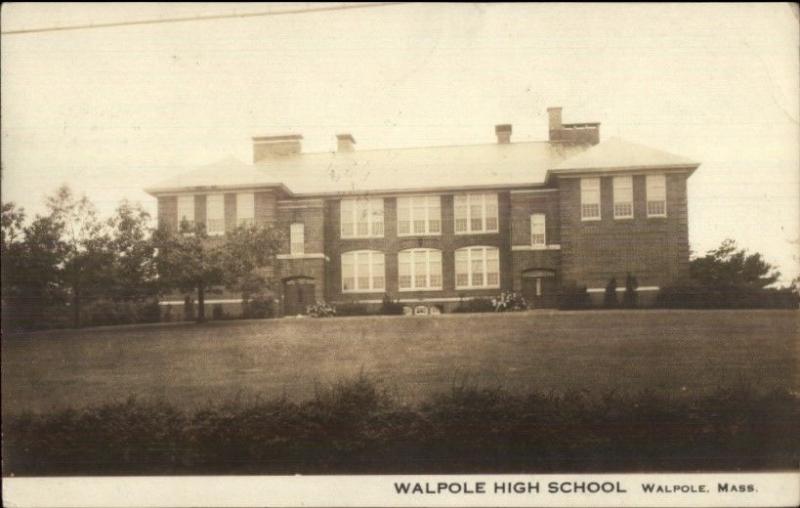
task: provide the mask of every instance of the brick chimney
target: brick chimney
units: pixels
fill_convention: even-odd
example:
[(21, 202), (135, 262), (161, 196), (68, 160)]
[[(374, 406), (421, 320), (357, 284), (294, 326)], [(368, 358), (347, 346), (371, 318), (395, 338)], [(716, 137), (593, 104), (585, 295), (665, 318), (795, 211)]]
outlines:
[(567, 143), (595, 145), (599, 143), (599, 122), (570, 123), (566, 124), (562, 122), (562, 107), (551, 107), (547, 109), (549, 120), (549, 140)]
[(497, 138), (497, 144), (509, 144), (512, 132), (512, 124), (500, 124), (495, 126), (495, 131)]
[(301, 145), (302, 135), (296, 134), (289, 134), (285, 135), (253, 137), (253, 162), (258, 163), (267, 160), (295, 156), (301, 154)]
[(351, 152), (355, 151), (354, 146), (356, 142), (354, 138), (351, 134), (346, 133), (336, 135), (337, 141), (337, 152)]

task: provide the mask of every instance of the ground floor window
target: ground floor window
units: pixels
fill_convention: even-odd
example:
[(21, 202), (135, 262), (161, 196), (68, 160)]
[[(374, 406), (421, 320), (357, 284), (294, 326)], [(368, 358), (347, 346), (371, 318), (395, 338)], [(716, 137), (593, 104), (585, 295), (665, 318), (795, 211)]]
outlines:
[(442, 258), (441, 251), (433, 249), (409, 249), (411, 250), (401, 251), (398, 255), (398, 285), (400, 290), (427, 289), (442, 289)]
[(342, 283), (342, 292), (383, 291), (385, 288), (385, 263), (384, 254), (379, 251), (365, 251), (354, 251), (343, 253), (341, 257)]
[(495, 247), (476, 246), (462, 248), (455, 251), (455, 265), (456, 289), (481, 288), (499, 288), (499, 250)]

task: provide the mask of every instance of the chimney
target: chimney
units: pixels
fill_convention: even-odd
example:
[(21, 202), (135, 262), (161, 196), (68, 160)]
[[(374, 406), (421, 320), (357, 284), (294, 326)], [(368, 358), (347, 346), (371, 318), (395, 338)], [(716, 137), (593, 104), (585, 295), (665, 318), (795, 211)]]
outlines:
[(549, 118), (549, 130), (551, 134), (551, 141), (552, 139), (552, 135), (554, 131), (559, 131), (562, 127), (562, 107), (548, 107), (547, 110)]
[(549, 118), (549, 139), (551, 142), (556, 141), (566, 143), (595, 145), (599, 143), (599, 122), (594, 122), (572, 123), (566, 124), (562, 122), (562, 107), (551, 107), (547, 109)]
[(301, 145), (302, 135), (296, 134), (289, 134), (287, 135), (253, 137), (253, 162), (258, 163), (266, 160), (289, 157), (297, 155), (301, 153)]
[(497, 138), (497, 144), (509, 144), (512, 132), (512, 124), (500, 124), (495, 126), (495, 131)]
[(336, 135), (337, 141), (337, 152), (352, 152), (355, 150), (354, 146), (356, 142), (352, 135), (348, 133), (345, 133)]

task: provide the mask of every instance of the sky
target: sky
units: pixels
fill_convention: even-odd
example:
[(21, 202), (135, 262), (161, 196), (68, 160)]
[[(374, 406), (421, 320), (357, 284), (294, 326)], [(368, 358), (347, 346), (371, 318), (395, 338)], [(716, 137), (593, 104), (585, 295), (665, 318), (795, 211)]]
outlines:
[[(164, 179), (229, 156), (251, 161), (251, 136), (301, 132), (304, 152), (334, 150), (336, 132), (351, 132), (360, 149), (495, 142), (494, 124), (513, 123), (513, 142), (547, 139), (547, 106), (562, 106), (565, 122), (601, 121), (601, 140), (615, 136), (692, 158), (703, 163), (689, 181), (689, 233), (692, 252), (703, 253), (730, 237), (780, 268), (783, 283), (800, 274), (800, 71), (797, 9), (788, 4), (433, 4), (402, 4), (309, 13), (2, 35), (2, 126), (2, 201), (13, 201), (31, 214), (43, 212), (44, 197), (64, 182), (93, 201), (108, 216), (122, 199), (138, 201), (155, 214), (155, 200), (141, 190)], [(19, 4), (3, 4), (2, 30), (286, 9), (285, 4)]]

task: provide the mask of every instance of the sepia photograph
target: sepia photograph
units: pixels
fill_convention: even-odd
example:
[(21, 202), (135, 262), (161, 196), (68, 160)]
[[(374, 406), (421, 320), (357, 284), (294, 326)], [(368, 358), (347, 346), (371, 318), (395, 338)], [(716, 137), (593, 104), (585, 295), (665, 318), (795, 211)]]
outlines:
[[(800, 500), (800, 30), (797, 3), (686, 4), (148, 3), (17, 3), (2, 6), (2, 494), (9, 506), (457, 506), (796, 506)], [(252, 489), (198, 499), (213, 484), (241, 477), (254, 482)]]

